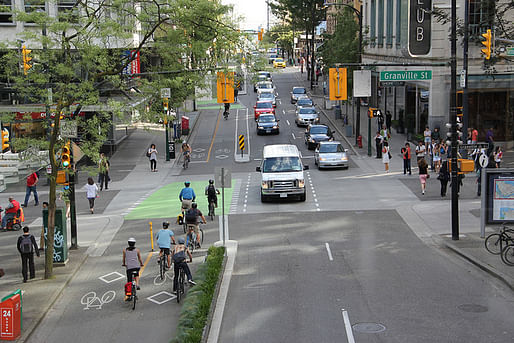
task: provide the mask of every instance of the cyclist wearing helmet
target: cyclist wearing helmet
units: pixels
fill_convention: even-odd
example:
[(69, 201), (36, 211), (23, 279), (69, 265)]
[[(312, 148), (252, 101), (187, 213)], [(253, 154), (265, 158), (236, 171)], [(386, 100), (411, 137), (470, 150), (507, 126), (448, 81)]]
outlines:
[(167, 268), (170, 268), (171, 264), (170, 251), (171, 243), (175, 244), (175, 240), (173, 231), (169, 229), (169, 222), (163, 222), (163, 228), (157, 233), (156, 237), (157, 243), (160, 249), (158, 262), (160, 262), (160, 259), (163, 253), (167, 256)]
[(184, 184), (185, 186), (181, 191), (179, 195), (179, 199), (182, 203), (182, 209), (186, 210), (190, 208), (193, 201), (195, 201), (196, 197), (194, 190), (190, 187), (190, 183), (191, 182), (187, 181)]
[(132, 273), (137, 272), (134, 278), (137, 286), (137, 290), (140, 290), (139, 283), (139, 271), (143, 264), (141, 256), (139, 249), (135, 247), (136, 241), (134, 238), (128, 238), (128, 247), (123, 250), (123, 266), (126, 266), (127, 282), (132, 282)]
[(194, 231), (196, 235), (197, 239), (197, 245), (200, 246), (200, 242), (199, 227), (198, 216), (202, 219), (204, 224), (206, 224), (206, 220), (204, 216), (201, 211), (197, 208), (197, 203), (192, 203), (191, 208), (186, 213), (185, 219), (189, 230), (188, 229), (188, 234), (192, 231)]
[[(215, 188), (214, 182), (215, 181), (211, 179), (209, 180), (209, 184), (205, 189), (205, 194), (208, 198), (208, 204), (214, 203), (214, 207), (217, 208), (217, 195), (221, 193), (220, 192), (219, 190)], [(208, 214), (211, 215), (211, 213)]]
[(172, 254), (174, 265), (174, 274), (173, 287), (173, 291), (176, 292), (178, 281), (179, 273), (181, 268), (183, 269), (187, 277), (189, 283), (193, 285), (197, 284), (192, 280), (192, 276), (189, 268), (186, 262), (186, 254), (189, 258), (189, 262), (192, 263), (192, 255), (188, 248), (185, 245), (185, 240), (183, 237), (179, 237), (177, 243), (179, 244), (174, 247)]

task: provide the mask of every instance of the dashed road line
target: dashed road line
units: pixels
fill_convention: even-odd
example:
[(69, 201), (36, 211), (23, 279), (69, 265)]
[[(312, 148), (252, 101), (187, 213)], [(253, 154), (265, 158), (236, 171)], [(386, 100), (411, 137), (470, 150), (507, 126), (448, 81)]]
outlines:
[(290, 124), (289, 120), (286, 119), (286, 120), (287, 125), (291, 125)]
[(293, 139), (297, 139), (296, 138), (293, 132), (291, 134), (293, 138)]

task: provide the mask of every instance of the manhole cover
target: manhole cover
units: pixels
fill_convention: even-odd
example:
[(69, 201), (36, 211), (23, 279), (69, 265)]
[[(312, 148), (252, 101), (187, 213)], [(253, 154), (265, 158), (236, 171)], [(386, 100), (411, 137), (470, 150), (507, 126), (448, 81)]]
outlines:
[(353, 330), (360, 333), (377, 333), (382, 332), (386, 330), (386, 328), (384, 325), (377, 323), (357, 323), (352, 326)]
[(465, 312), (479, 313), (488, 311), (488, 308), (484, 306), (476, 304), (463, 304), (458, 306), (459, 309)]

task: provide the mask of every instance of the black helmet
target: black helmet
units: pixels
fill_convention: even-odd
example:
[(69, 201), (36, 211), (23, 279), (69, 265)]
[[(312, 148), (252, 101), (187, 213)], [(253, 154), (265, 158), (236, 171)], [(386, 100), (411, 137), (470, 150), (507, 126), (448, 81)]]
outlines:
[(188, 187), (190, 186), (190, 182), (189, 181), (185, 181), (184, 184), (187, 188)]
[(194, 210), (195, 209), (197, 208), (197, 203), (192, 203), (191, 206)]
[(178, 244), (185, 244), (185, 240), (184, 237), (179, 237), (178, 240)]
[(170, 223), (168, 222), (163, 222), (162, 224), (163, 228), (166, 228), (164, 229), (168, 228)]
[(214, 184), (214, 180), (212, 179), (210, 179), (209, 182), (209, 184)]

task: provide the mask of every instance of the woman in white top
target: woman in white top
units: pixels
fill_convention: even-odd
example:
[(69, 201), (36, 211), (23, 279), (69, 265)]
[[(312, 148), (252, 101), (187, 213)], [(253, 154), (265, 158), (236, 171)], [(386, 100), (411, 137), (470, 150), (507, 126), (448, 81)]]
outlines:
[(147, 153), (149, 156), (151, 171), (153, 172), (157, 172), (156, 165), (157, 167), (157, 154), (156, 145), (152, 143)]
[(389, 160), (390, 162), (389, 153), (389, 148), (387, 140), (386, 142), (385, 140), (383, 144), (382, 155), (382, 160), (385, 166), (385, 170), (387, 174), (389, 171)]
[(93, 215), (94, 211), (94, 202), (98, 192), (98, 187), (94, 182), (92, 177), (88, 177), (88, 182), (85, 186), (86, 190), (86, 195), (89, 201), (90, 209), (90, 210)]

